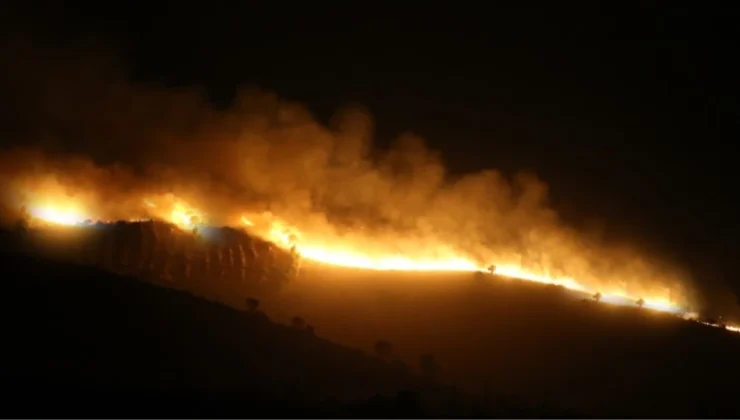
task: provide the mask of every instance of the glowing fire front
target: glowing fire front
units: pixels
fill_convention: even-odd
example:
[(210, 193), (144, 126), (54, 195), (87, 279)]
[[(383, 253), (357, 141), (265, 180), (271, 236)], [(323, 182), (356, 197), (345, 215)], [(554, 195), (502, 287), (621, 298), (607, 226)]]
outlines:
[(86, 218), (81, 211), (73, 207), (61, 207), (48, 204), (44, 205), (33, 206), (27, 209), (28, 213), (34, 218), (56, 224), (68, 226), (83, 223)]
[[(489, 272), (489, 265), (481, 264), (450, 251), (432, 253), (433, 257), (412, 257), (400, 253), (390, 254), (374, 249), (353, 248), (336, 241), (332, 242), (309, 236), (282, 220), (269, 215), (239, 216), (241, 227), (282, 247), (299, 253), (302, 257), (322, 264), (370, 270), (471, 272)], [(136, 217), (130, 217), (125, 220), (159, 219), (173, 224), (184, 230), (190, 231), (208, 222), (206, 215), (193, 206), (171, 194), (143, 198), (139, 202), (139, 212)], [(82, 200), (67, 200), (35, 199), (25, 205), (27, 216), (34, 221), (62, 225), (78, 225), (94, 219), (89, 217)], [(560, 286), (570, 290), (591, 294), (595, 293), (573, 278), (548, 276), (535, 273), (514, 264), (497, 264), (491, 266), (493, 274), (523, 280)], [(675, 313), (686, 313), (683, 309), (664, 297), (647, 297), (642, 299), (617, 291), (598, 295), (604, 302), (618, 304), (634, 304), (641, 300), (640, 306), (661, 311)]]
[(44, 198), (40, 199), (33, 196), (22, 205), (21, 212), (33, 224), (49, 224), (66, 226), (83, 225), (88, 223), (101, 222), (109, 223), (119, 220), (136, 221), (156, 219), (166, 221), (184, 230), (192, 230), (205, 221), (205, 215), (194, 207), (171, 194), (164, 194), (142, 199), (136, 204), (126, 206), (126, 217), (98, 218), (91, 216), (92, 212), (88, 211), (85, 197), (67, 197), (63, 199)]
[(191, 230), (204, 222), (205, 218), (204, 214), (185, 202), (176, 198), (172, 194), (165, 195), (158, 206), (152, 199), (146, 199), (143, 201), (148, 209), (149, 218), (155, 218), (165, 220), (185, 230)]
[(261, 215), (256, 218), (242, 216), (240, 220), (247, 229), (286, 249), (295, 248), (302, 257), (324, 264), (370, 270), (399, 271), (480, 271), (477, 265), (469, 260), (457, 257), (417, 259), (402, 255), (389, 255), (365, 251), (360, 252), (338, 244), (333, 246), (306, 238), (302, 232), (285, 222), (270, 215), (265, 216)]
[[(322, 244), (317, 241), (306, 240), (301, 232), (283, 221), (269, 221), (267, 230), (257, 233), (271, 241), (287, 249), (295, 247), (304, 258), (329, 265), (348, 267), (371, 270), (396, 271), (486, 272), (491, 271), (486, 267), (491, 267), (494, 275), (546, 284), (561, 286), (567, 289), (590, 294), (595, 293), (574, 279), (565, 277), (557, 278), (533, 273), (515, 265), (481, 265), (469, 259), (450, 253), (446, 256), (434, 258), (412, 258), (402, 255), (390, 255), (352, 249), (346, 246)], [(642, 306), (656, 310), (675, 313), (685, 312), (681, 307), (662, 297), (642, 298)], [(616, 291), (602, 296), (605, 302), (617, 304), (636, 304), (640, 298), (630, 296), (622, 292)], [(242, 215), (241, 222), (250, 229), (260, 224)]]
[[(274, 217), (263, 217), (257, 223), (247, 216), (241, 216), (242, 226), (285, 249), (295, 249), (303, 258), (329, 265), (371, 270), (396, 271), (415, 271), (484, 272), (489, 271), (488, 267), (450, 252), (446, 255), (433, 258), (413, 258), (405, 255), (363, 251), (307, 238), (296, 228)], [(159, 219), (173, 224), (185, 230), (192, 230), (200, 224), (206, 223), (205, 215), (194, 207), (172, 195), (167, 195), (157, 198), (146, 198), (141, 201), (144, 210), (138, 217), (126, 218), (130, 220)], [(61, 225), (78, 225), (94, 218), (87, 217), (81, 205), (70, 203), (59, 205), (47, 201), (42, 205), (32, 205), (28, 207), (30, 216), (37, 221)], [(514, 265), (494, 265), (493, 274), (517, 279), (561, 286), (570, 290), (590, 293), (587, 288), (572, 278), (554, 278), (533, 273)], [(663, 311), (680, 312), (680, 308), (664, 299), (645, 299), (645, 306)], [(628, 300), (633, 302), (637, 300), (625, 294), (613, 293), (604, 296), (604, 301), (617, 303), (621, 300)]]

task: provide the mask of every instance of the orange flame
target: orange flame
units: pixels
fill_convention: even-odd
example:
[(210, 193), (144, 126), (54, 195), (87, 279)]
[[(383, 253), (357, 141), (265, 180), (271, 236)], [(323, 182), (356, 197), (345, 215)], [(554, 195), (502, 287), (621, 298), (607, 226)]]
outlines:
[(147, 208), (147, 212), (155, 218), (160, 219), (173, 224), (184, 230), (191, 230), (205, 221), (205, 215), (199, 210), (171, 194), (168, 194), (159, 198), (159, 206), (151, 199), (142, 200)]
[[(540, 283), (558, 285), (570, 290), (591, 294), (595, 293), (572, 277), (554, 277), (547, 274), (537, 273), (515, 264), (492, 261), (482, 264), (450, 249), (425, 250), (412, 255), (402, 252), (391, 252), (348, 245), (344, 242), (306, 234), (269, 213), (252, 217), (240, 216), (241, 224), (258, 235), (286, 249), (295, 248), (303, 258), (329, 265), (371, 270), (422, 271), (488, 272), (487, 266), (493, 266), (496, 275)], [(171, 194), (150, 196), (143, 199), (142, 216), (134, 219), (152, 218), (167, 221), (185, 230), (190, 230), (207, 221), (203, 212), (181, 199)], [(68, 199), (35, 199), (26, 204), (32, 217), (48, 223), (71, 225), (82, 222), (89, 217), (89, 212), (80, 202)], [(686, 312), (665, 296), (644, 296), (644, 307), (655, 310), (676, 313)], [(636, 304), (638, 297), (630, 295), (621, 290), (609, 290), (602, 293), (602, 300), (609, 303)]]
[(53, 224), (69, 226), (84, 222), (86, 218), (83, 212), (73, 206), (58, 206), (51, 204), (36, 206), (31, 206), (29, 209), (29, 214), (38, 220)]
[[(408, 256), (396, 254), (375, 254), (366, 250), (362, 251), (319, 241), (309, 241), (295, 228), (291, 227), (282, 221), (271, 221), (265, 235), (267, 239), (287, 249), (295, 247), (302, 257), (321, 263), (330, 265), (372, 270), (395, 271), (439, 271), (462, 272), (488, 272), (487, 266), (494, 266), (493, 274), (527, 281), (560, 286), (570, 290), (591, 294), (595, 293), (572, 278), (564, 277), (558, 278), (534, 273), (516, 265), (510, 264), (494, 264), (483, 265), (463, 256), (452, 253), (434, 258), (412, 258)], [(655, 296), (643, 299), (645, 308), (666, 312), (679, 313), (684, 312), (682, 308), (664, 297)], [(611, 303), (636, 303), (639, 299), (621, 291), (614, 291), (603, 294), (603, 301)], [(251, 227), (256, 225), (251, 219), (242, 216), (243, 223)]]

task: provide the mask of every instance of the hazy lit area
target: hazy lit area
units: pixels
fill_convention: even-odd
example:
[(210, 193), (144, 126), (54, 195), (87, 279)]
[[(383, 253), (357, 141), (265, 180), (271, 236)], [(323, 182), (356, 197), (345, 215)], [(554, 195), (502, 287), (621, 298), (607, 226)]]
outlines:
[[(577, 290), (602, 293), (606, 298), (644, 299), (648, 307), (677, 311), (695, 305), (689, 279), (680, 269), (636, 248), (613, 245), (578, 232), (561, 222), (556, 212), (548, 206), (548, 186), (533, 174), (506, 175), (492, 169), (459, 177), (447, 173), (441, 156), (413, 134), (402, 135), (390, 150), (381, 153), (373, 147), (373, 119), (362, 107), (341, 108), (327, 127), (316, 121), (308, 110), (266, 91), (246, 90), (240, 93), (229, 110), (217, 110), (209, 106), (196, 91), (156, 89), (128, 83), (115, 59), (104, 52), (67, 51), (63, 54), (27, 48), (21, 43), (11, 46), (27, 57), (12, 64), (16, 80), (3, 80), (5, 91), (22, 96), (26, 118), (11, 124), (18, 141), (31, 146), (4, 151), (0, 157), (0, 181), (10, 204), (35, 219), (65, 224), (102, 220), (165, 219), (189, 231), (201, 224), (243, 227), (288, 248), (294, 246), (305, 258), (336, 265), (378, 270), (427, 271), (486, 271), (493, 264), (497, 274), (554, 284)], [(54, 67), (54, 75), (39, 70)]]
[[(297, 222), (289, 222), (266, 210), (259, 213), (240, 212), (236, 203), (233, 209), (213, 207), (222, 217), (209, 220), (209, 201), (200, 205), (197, 193), (190, 193), (188, 199), (183, 199), (161, 187), (139, 187), (131, 176), (132, 185), (121, 192), (101, 186), (96, 182), (115, 186), (115, 178), (106, 183), (102, 179), (111, 177), (106, 168), (92, 165), (54, 168), (57, 163), (38, 154), (16, 152), (26, 155), (22, 158), (53, 165), (39, 174), (14, 173), (6, 179), (15, 207), (26, 211), (32, 222), (48, 222), (56, 224), (71, 225), (100, 220), (104, 221), (154, 219), (166, 220), (186, 230), (192, 230), (203, 224), (229, 224), (244, 228), (288, 249), (294, 246), (304, 258), (332, 265), (375, 270), (416, 271), (488, 271), (490, 266), (499, 275), (558, 285), (578, 291), (603, 294), (606, 300), (620, 303), (620, 299), (634, 302), (640, 298), (645, 299), (646, 307), (677, 312), (688, 303), (677, 278), (671, 279), (668, 273), (655, 273), (653, 278), (649, 274), (656, 269), (643, 260), (632, 261), (623, 268), (612, 267), (599, 274), (595, 261), (589, 266), (588, 255), (596, 255), (592, 249), (582, 248), (583, 256), (562, 235), (572, 235), (574, 242), (578, 236), (564, 228), (546, 224), (550, 236), (543, 237), (543, 244), (533, 239), (530, 246), (544, 246), (555, 238), (563, 242), (553, 243), (553, 253), (544, 250), (528, 265), (526, 261), (531, 252), (526, 247), (522, 253), (512, 246), (510, 251), (502, 244), (487, 251), (482, 241), (475, 242), (449, 228), (449, 240), (435, 233), (434, 225), (394, 230), (385, 223), (373, 223), (373, 217), (360, 227), (338, 227), (330, 223), (327, 213), (315, 213), (295, 218)], [(442, 226), (451, 225), (452, 221), (430, 211)], [(572, 257), (554, 261), (553, 257), (565, 252), (572, 252)], [(540, 225), (536, 222), (529, 235), (535, 239)], [(67, 177), (87, 179), (85, 183), (75, 182)], [(572, 275), (564, 275), (566, 269), (572, 265)], [(453, 211), (465, 211), (448, 204)], [(645, 272), (645, 279), (634, 274)], [(464, 227), (470, 220), (461, 218)], [(84, 170), (95, 172), (85, 176)], [(245, 207), (255, 206), (247, 201)]]

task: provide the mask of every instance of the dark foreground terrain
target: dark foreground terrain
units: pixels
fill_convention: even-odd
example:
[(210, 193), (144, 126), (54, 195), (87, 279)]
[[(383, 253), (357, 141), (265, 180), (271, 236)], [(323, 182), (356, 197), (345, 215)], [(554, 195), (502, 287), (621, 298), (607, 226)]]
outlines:
[[(18, 254), (18, 234), (6, 233), (0, 267), (4, 293), (2, 365), (0, 371), (8, 403), (2, 405), (6, 415), (42, 416), (83, 415), (172, 416), (368, 417), (459, 416), (544, 417), (581, 416), (612, 417), (739, 417), (740, 408), (735, 395), (740, 386), (740, 335), (644, 309), (587, 302), (560, 288), (483, 275), (470, 274), (374, 272), (304, 264), (299, 276), (261, 297), (260, 309), (280, 323), (289, 325), (295, 315), (306, 319), (302, 328), (276, 324), (259, 312), (248, 312), (245, 298), (261, 290), (250, 277), (219, 275), (241, 267), (217, 256), (200, 276), (153, 279), (134, 270), (136, 259), (112, 260), (108, 257), (137, 255), (146, 263), (146, 253), (136, 254), (141, 239), (119, 249), (115, 239), (94, 259), (96, 247), (65, 257), (67, 240), (35, 242), (57, 244), (58, 250)], [(170, 253), (155, 254), (154, 273), (167, 267)], [(384, 362), (374, 355), (378, 339), (390, 343)], [(246, 265), (249, 276), (261, 274), (264, 261), (258, 258)], [(434, 369), (425, 369), (422, 355), (434, 355)], [(102, 236), (118, 239), (120, 229)]]
[(374, 339), (382, 338), (392, 343), (398, 357), (418, 367), (419, 354), (434, 353), (441, 369), (440, 380), (477, 395), (512, 395), (524, 401), (542, 401), (568, 409), (600, 417), (739, 417), (740, 407), (736, 395), (740, 385), (740, 334), (687, 321), (672, 315), (636, 307), (625, 307), (586, 301), (559, 287), (489, 276), (449, 273), (364, 272), (355, 270), (306, 268), (300, 279), (287, 287), (271, 315), (281, 319), (296, 312), (315, 323), (322, 336), (349, 346), (370, 350)]
[(503, 399), (487, 406), (454, 388), (438, 385), (409, 372), (405, 368), (326, 341), (303, 329), (275, 324), (259, 312), (239, 311), (186, 294), (87, 267), (4, 251), (0, 256), (4, 300), (2, 320), (3, 341), (0, 374), (4, 394), (0, 412), (3, 417), (131, 416), (142, 417), (263, 417), (469, 417), (493, 415), (518, 417), (571, 415), (534, 405), (516, 404)]

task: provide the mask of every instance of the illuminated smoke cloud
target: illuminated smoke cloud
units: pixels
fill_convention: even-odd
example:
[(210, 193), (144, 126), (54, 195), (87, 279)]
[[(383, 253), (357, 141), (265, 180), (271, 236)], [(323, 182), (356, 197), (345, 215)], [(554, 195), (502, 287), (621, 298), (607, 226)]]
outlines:
[(327, 127), (321, 124), (301, 105), (285, 101), (272, 92), (256, 89), (241, 90), (229, 110), (212, 108), (197, 89), (167, 89), (128, 83), (124, 68), (113, 54), (101, 47), (58, 50), (44, 49), (18, 41), (5, 46), (13, 57), (0, 86), (6, 94), (5, 104), (18, 104), (3, 114), (3, 123), (12, 142), (18, 146), (0, 155), (0, 181), (10, 203), (29, 201), (28, 192), (52, 191), (56, 200), (76, 200), (98, 218), (127, 219), (147, 213), (145, 199), (175, 198), (198, 209), (201, 221), (213, 224), (235, 224), (243, 215), (271, 213), (298, 229), (304, 239), (348, 250), (431, 259), (459, 256), (478, 263), (520, 267), (542, 276), (574, 278), (592, 290), (669, 298), (682, 304), (693, 301), (688, 279), (680, 271), (634, 249), (611, 246), (565, 226), (548, 204), (548, 186), (534, 175), (523, 173), (510, 178), (493, 169), (460, 177), (447, 175), (441, 155), (427, 147), (423, 139), (409, 133), (398, 138), (391, 149), (381, 154), (373, 147), (373, 120), (362, 107), (340, 109)]

